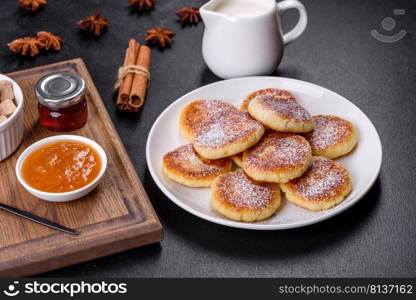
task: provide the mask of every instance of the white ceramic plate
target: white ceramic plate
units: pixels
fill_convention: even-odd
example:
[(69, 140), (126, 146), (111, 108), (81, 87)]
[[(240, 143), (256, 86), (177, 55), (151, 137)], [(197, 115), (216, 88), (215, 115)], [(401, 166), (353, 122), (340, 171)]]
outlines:
[[(365, 114), (347, 99), (325, 88), (309, 83), (293, 79), (274, 77), (247, 77), (221, 81), (199, 88), (183, 96), (171, 104), (156, 120), (149, 134), (146, 151), (148, 168), (155, 182), (168, 198), (187, 211), (204, 219), (223, 225), (240, 228), (262, 230), (271, 230), (292, 228), (304, 226), (322, 221), (336, 215), (350, 207), (363, 197), (375, 181), (379, 173), (382, 159), (382, 148), (378, 134), (374, 126)], [(296, 206), (284, 200), (282, 206), (275, 215), (264, 221), (252, 223), (235, 222), (227, 219), (213, 210), (210, 201), (210, 188), (192, 188), (181, 185), (167, 178), (162, 171), (161, 164), (163, 155), (168, 152), (187, 142), (181, 134), (178, 124), (179, 114), (183, 107), (190, 102), (197, 99), (219, 99), (239, 106), (245, 96), (251, 92), (263, 88), (276, 88), (288, 90), (294, 94), (300, 104), (306, 108), (312, 115), (321, 114), (333, 114), (344, 118), (352, 122), (358, 130), (359, 140), (358, 144), (354, 151), (346, 156), (338, 159), (350, 172), (353, 184), (353, 191), (341, 204), (329, 210), (320, 212), (312, 212)]]

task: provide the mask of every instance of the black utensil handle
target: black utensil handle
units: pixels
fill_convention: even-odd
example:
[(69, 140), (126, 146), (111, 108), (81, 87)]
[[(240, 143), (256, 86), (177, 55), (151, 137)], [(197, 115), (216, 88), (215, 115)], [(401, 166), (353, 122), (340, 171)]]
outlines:
[(0, 203), (0, 210), (2, 210), (21, 217), (37, 223), (48, 227), (57, 230), (73, 235), (77, 235), (78, 233), (77, 231), (58, 224), (28, 212), (23, 211), (19, 209), (3, 204)]

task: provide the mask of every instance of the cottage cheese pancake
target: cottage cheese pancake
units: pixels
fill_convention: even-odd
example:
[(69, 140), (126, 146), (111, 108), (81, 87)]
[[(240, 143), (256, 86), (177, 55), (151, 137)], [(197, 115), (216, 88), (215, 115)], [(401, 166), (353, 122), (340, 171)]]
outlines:
[(243, 154), (242, 153), (238, 153), (240, 154), (237, 154), (231, 157), (232, 160), (236, 166), (242, 168), (242, 158)]
[(258, 95), (248, 104), (248, 110), (251, 116), (267, 127), (275, 130), (281, 132), (304, 133), (309, 132), (313, 130), (313, 121), (311, 115), (300, 105), (294, 99), (288, 99), (276, 96), (272, 94), (268, 94), (264, 95)]
[(260, 181), (283, 183), (300, 176), (310, 167), (312, 155), (310, 146), (306, 139), (299, 135), (286, 133), (267, 132), (258, 144), (243, 152), (242, 166), (246, 173), (253, 178)]
[(212, 186), (212, 204), (214, 209), (221, 214), (230, 219), (237, 221), (243, 221), (248, 222), (259, 221), (267, 218), (274, 214), (280, 205), (281, 201), (280, 190), (277, 184), (257, 182), (249, 177), (241, 170), (228, 173), (216, 178)]
[(182, 111), (180, 117), (180, 127), (185, 136), (192, 142), (196, 151), (202, 156), (208, 159), (217, 159), (231, 156), (241, 152), (252, 146), (261, 138), (264, 133), (264, 127), (258, 122), (250, 117), (248, 113), (240, 111), (232, 105), (222, 101), (216, 100), (197, 100), (187, 105)]
[(289, 92), (285, 90), (282, 90), (274, 88), (266, 88), (268, 89), (263, 89), (255, 91), (246, 96), (241, 106), (240, 105), (240, 110), (244, 111), (248, 111), (248, 106), (251, 101), (256, 97), (260, 95), (270, 95), (276, 98), (283, 100), (288, 100), (295, 101), (296, 103), (295, 97)]
[(292, 180), (288, 183), (280, 184), (282, 191), (286, 194), (286, 198), (292, 203), (307, 209), (316, 211), (319, 210), (326, 210), (331, 208), (342, 202), (351, 191), (352, 187), (350, 176), (348, 170), (339, 163), (323, 157), (313, 157), (312, 162), (312, 166), (310, 170), (300, 177)]
[(311, 145), (312, 149), (314, 155), (327, 157), (328, 158), (336, 158), (344, 155), (352, 151), (357, 142), (357, 136), (356, 131), (351, 122), (336, 116), (330, 115), (318, 115), (313, 117), (314, 123), (314, 129), (312, 133), (306, 136)]
[(230, 171), (232, 164), (231, 159), (227, 158), (215, 160), (208, 160), (202, 157), (196, 152), (191, 144), (180, 146), (180, 147), (166, 154), (163, 158), (163, 169), (169, 178), (177, 182), (187, 186), (198, 187), (209, 187), (215, 178), (220, 175)]

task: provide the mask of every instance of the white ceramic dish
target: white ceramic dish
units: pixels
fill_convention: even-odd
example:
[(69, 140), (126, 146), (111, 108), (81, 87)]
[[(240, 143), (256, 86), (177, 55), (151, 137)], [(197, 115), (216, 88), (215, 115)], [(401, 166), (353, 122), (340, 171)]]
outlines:
[[(148, 166), (151, 174), (156, 183), (169, 199), (187, 211), (204, 219), (223, 225), (240, 228), (262, 230), (271, 230), (292, 228), (304, 226), (322, 221), (336, 215), (350, 207), (362, 198), (373, 184), (379, 173), (382, 160), (382, 146), (377, 132), (374, 126), (365, 114), (352, 103), (343, 97), (325, 88), (309, 83), (293, 79), (274, 77), (248, 77), (222, 81), (205, 86), (188, 93), (171, 104), (156, 120), (148, 136), (146, 152)], [(341, 204), (329, 210), (320, 212), (312, 212), (296, 206), (284, 200), (282, 206), (275, 215), (264, 221), (253, 223), (245, 223), (232, 221), (227, 219), (213, 210), (210, 201), (210, 188), (192, 188), (181, 185), (172, 181), (165, 176), (161, 167), (162, 158), (165, 153), (187, 142), (180, 132), (178, 124), (179, 113), (186, 104), (197, 99), (219, 99), (239, 106), (244, 96), (255, 90), (274, 87), (291, 91), (302, 105), (312, 114), (334, 114), (351, 121), (357, 128), (359, 139), (358, 144), (354, 151), (338, 160), (349, 169), (352, 177), (353, 191)]]
[[(91, 192), (98, 184), (104, 174), (107, 167), (107, 157), (102, 147), (98, 144), (90, 139), (81, 136), (73, 135), (58, 135), (56, 136), (52, 136), (41, 140), (33, 144), (23, 151), (19, 157), (16, 164), (16, 174), (19, 181), (27, 191), (36, 197), (47, 201), (56, 202), (66, 202), (81, 198)], [(73, 191), (61, 193), (51, 193), (38, 190), (28, 185), (23, 178), (21, 170), (25, 159), (27, 155), (39, 147), (52, 142), (63, 141), (69, 141), (74, 141), (81, 142), (88, 145), (96, 150), (101, 160), (101, 169), (97, 177), (87, 185), (79, 189)]]
[(4, 75), (0, 74), (0, 81), (6, 80), (11, 82), (13, 86), (14, 93), (17, 106), (17, 110), (4, 122), (0, 124), (0, 161), (4, 160), (9, 156), (17, 149), (21, 142), (23, 137), (24, 129), (23, 115), (24, 99), (22, 91), (16, 82), (10, 78)]

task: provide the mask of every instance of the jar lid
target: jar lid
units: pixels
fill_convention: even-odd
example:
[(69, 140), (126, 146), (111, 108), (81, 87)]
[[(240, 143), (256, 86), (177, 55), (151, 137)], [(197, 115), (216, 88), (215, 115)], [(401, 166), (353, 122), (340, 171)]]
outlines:
[(40, 104), (53, 109), (65, 108), (74, 105), (82, 100), (85, 90), (85, 81), (77, 74), (69, 72), (57, 72), (46, 75), (39, 80), (36, 86), (36, 95)]

